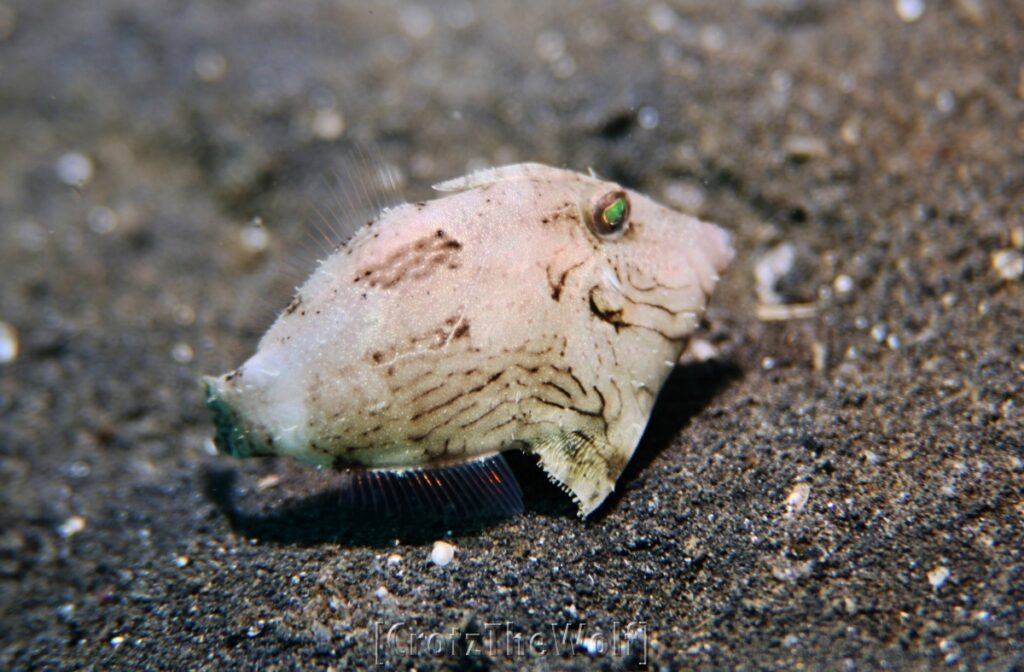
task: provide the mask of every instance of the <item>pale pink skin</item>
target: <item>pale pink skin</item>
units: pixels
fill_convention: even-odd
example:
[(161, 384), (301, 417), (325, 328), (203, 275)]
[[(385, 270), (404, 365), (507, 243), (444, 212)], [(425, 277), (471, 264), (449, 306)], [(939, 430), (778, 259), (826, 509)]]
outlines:
[[(426, 203), (404, 205), (389, 211), (322, 262), (260, 342), (257, 353), (235, 372), (208, 381), (211, 402), (234, 437), (221, 447), (239, 455), (278, 454), (323, 466), (402, 469), (460, 463), (513, 447), (537, 451), (550, 475), (573, 493), (583, 513), (589, 513), (607, 496), (643, 434), (654, 400), (694, 328), (719, 277), (733, 256), (729, 235), (720, 228), (669, 209), (626, 189), (631, 207), (628, 229), (620, 237), (602, 238), (591, 231), (584, 216), (596, 197), (622, 187), (579, 173), (528, 163), (477, 173), (439, 186), (440, 190), (463, 190)], [(589, 437), (585, 466), (577, 454), (559, 452), (572, 431)]]

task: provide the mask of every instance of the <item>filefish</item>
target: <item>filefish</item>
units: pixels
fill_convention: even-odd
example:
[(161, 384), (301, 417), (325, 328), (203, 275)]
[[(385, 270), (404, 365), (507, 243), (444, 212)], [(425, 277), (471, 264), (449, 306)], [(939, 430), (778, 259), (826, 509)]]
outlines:
[(285, 456), (319, 467), (358, 473), (363, 484), (397, 492), (415, 482), (432, 491), (423, 500), (465, 504), (490, 499), (521, 510), (521, 492), (500, 453), (516, 448), (536, 456), (549, 477), (574, 499), (581, 517), (589, 515), (608, 497), (642, 437), (657, 395), (698, 323), (719, 277), (734, 256), (730, 235), (720, 227), (674, 211), (637, 192), (594, 176), (538, 164), (526, 163), (482, 170), (435, 185), (440, 198), (386, 209), (323, 259), (260, 341), (254, 355), (239, 368), (219, 377), (204, 377), (207, 404), (213, 412), (218, 450), (236, 457)]

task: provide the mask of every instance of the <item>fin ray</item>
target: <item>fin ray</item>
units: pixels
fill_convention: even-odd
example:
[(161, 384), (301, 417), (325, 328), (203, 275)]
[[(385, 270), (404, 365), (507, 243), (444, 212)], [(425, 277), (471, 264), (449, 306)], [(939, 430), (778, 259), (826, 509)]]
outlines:
[(375, 515), (415, 517), (472, 516), (509, 516), (523, 512), (522, 493), (504, 457), (496, 453), (466, 463), (431, 469), (413, 469), (400, 471), (374, 470), (352, 472), (350, 481), (342, 493), (342, 504), (356, 512)]
[(323, 176), (308, 196), (310, 214), (305, 218), (308, 235), (321, 251), (327, 251), (318, 258), (326, 257), (369, 221), (376, 218), (383, 212), (404, 203), (401, 193), (402, 179), (396, 168), (386, 161), (380, 148), (372, 144), (360, 143), (352, 146), (333, 167), (326, 168)]
[(525, 162), (478, 170), (464, 176), (443, 181), (433, 185), (433, 190), (441, 192), (454, 192), (463, 191), (503, 181), (518, 179), (529, 176), (564, 175), (567, 171), (537, 163)]
[(631, 456), (622, 451), (594, 432), (572, 431), (547, 437), (534, 443), (529, 450), (539, 456), (541, 465), (550, 479), (571, 495), (579, 508), (579, 516), (584, 518), (596, 510), (614, 489), (615, 482)]

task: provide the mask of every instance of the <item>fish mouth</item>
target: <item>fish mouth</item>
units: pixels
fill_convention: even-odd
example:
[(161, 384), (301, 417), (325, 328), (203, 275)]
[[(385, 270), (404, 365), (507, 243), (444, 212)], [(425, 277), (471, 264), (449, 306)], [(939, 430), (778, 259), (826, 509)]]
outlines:
[(213, 412), (215, 429), (214, 442), (218, 452), (238, 458), (243, 458), (253, 456), (254, 446), (241, 426), (239, 414), (224, 398), (223, 389), (219, 380), (213, 377), (205, 376), (202, 380), (205, 392), (205, 404)]

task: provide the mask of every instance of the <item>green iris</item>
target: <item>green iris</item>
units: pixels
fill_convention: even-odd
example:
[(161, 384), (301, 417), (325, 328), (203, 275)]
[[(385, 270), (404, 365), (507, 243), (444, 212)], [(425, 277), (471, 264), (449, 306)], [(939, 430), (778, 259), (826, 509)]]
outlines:
[(611, 228), (617, 228), (622, 222), (627, 206), (626, 200), (620, 196), (613, 203), (606, 207), (602, 213), (602, 218)]

